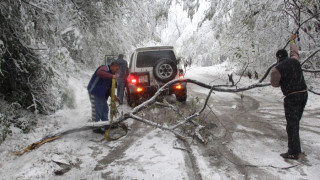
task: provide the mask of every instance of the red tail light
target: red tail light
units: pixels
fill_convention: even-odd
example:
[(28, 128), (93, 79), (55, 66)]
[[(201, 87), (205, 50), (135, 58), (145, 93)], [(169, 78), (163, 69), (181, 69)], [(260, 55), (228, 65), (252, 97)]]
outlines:
[(177, 84), (179, 85), (175, 85), (174, 84), (173, 89), (179, 90), (183, 88), (182, 87), (181, 84)]
[(137, 77), (133, 75), (129, 75), (127, 79), (128, 83), (135, 84), (139, 83), (138, 82), (138, 81)]
[(179, 75), (179, 79), (184, 79), (184, 75)]

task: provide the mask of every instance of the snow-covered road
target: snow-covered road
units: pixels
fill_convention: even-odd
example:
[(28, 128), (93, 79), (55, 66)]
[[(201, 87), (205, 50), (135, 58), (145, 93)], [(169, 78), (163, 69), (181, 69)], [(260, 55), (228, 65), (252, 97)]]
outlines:
[[(275, 89), (268, 87), (251, 90), (243, 93), (213, 93), (204, 114), (199, 118), (206, 127), (205, 133), (209, 144), (204, 145), (193, 139), (184, 144), (170, 133), (157, 129), (152, 128), (131, 119), (125, 122), (129, 124), (130, 130), (127, 136), (119, 140), (111, 142), (104, 141), (102, 135), (95, 134), (90, 130), (67, 135), (55, 141), (45, 144), (39, 148), (20, 157), (13, 155), (13, 151), (20, 150), (26, 146), (40, 139), (45, 135), (61, 129), (80, 126), (90, 120), (90, 106), (85, 87), (90, 75), (85, 73), (81, 78), (70, 78), (70, 86), (76, 98), (74, 109), (64, 109), (50, 116), (40, 117), (39, 122), (34, 130), (28, 134), (23, 134), (14, 128), (13, 136), (9, 137), (0, 147), (0, 179), (318, 179), (320, 175), (320, 155), (318, 150), (320, 146), (320, 97), (310, 94), (308, 103), (301, 123), (300, 134), (303, 151), (301, 159), (297, 161), (282, 159), (279, 154), (286, 151), (286, 139), (285, 122), (280, 89)], [(226, 83), (227, 73), (224, 67), (220, 65), (209, 67), (197, 67), (187, 71), (186, 77), (196, 79), (206, 83), (217, 84)], [(188, 99), (186, 103), (179, 105), (182, 109), (200, 108), (208, 90), (189, 83), (188, 88)], [(172, 116), (168, 109), (155, 108), (151, 111), (149, 116), (159, 120), (166, 120)], [(244, 78), (240, 86), (251, 84), (255, 81)], [(131, 108), (124, 104), (119, 111), (127, 112)], [(185, 150), (173, 148), (175, 146), (183, 147)], [(200, 103), (195, 103), (198, 98)]]

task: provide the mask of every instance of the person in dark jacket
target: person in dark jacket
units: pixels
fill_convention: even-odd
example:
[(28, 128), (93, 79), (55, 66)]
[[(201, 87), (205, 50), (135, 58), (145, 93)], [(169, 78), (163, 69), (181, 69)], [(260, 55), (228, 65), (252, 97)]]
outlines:
[(277, 66), (272, 70), (271, 77), (271, 85), (274, 87), (281, 87), (282, 92), (285, 97), (284, 100), (284, 105), (285, 115), (287, 123), (286, 129), (288, 138), (288, 152), (280, 154), (283, 158), (290, 159), (299, 159), (299, 154), (301, 153), (301, 149), (299, 133), (299, 123), (301, 118), (303, 114), (304, 108), (307, 102), (308, 97), (307, 88), (299, 60), (299, 55), (297, 46), (295, 45), (295, 41), (296, 35), (292, 34), (290, 40), (290, 57), (288, 57), (287, 51), (283, 49), (277, 51), (276, 55), (278, 62)]
[(123, 54), (119, 54), (118, 59), (114, 62), (116, 62), (120, 65), (120, 69), (117, 73), (117, 95), (119, 99), (119, 104), (123, 104), (123, 100), (125, 87), (126, 81), (128, 74), (128, 65), (127, 61), (122, 58), (124, 58)]
[(92, 108), (92, 120), (96, 122), (100, 121), (108, 121), (108, 115), (109, 109), (107, 103), (107, 99), (110, 94), (111, 87), (112, 83), (112, 79), (115, 79), (116, 77), (115, 73), (119, 70), (120, 67), (118, 63), (114, 62), (112, 62), (110, 66), (103, 65), (98, 68), (92, 76), (90, 81), (87, 87), (88, 93), (89, 91), (90, 100)]

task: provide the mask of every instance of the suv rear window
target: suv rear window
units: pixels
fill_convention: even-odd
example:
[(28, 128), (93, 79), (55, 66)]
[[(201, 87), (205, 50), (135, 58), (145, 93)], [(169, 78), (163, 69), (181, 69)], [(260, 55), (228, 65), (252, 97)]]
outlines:
[(139, 67), (154, 67), (158, 60), (159, 60), (164, 58), (174, 60), (172, 61), (176, 62), (176, 58), (173, 52), (174, 51), (169, 50), (165, 50), (163, 51), (155, 51), (139, 52), (137, 58), (136, 66)]

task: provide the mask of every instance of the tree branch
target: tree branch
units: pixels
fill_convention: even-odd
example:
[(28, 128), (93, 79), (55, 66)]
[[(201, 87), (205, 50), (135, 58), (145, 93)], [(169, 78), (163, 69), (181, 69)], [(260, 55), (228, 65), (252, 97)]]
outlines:
[(23, 2), (26, 4), (27, 4), (34, 7), (47, 13), (53, 15), (54, 15), (56, 14), (51, 11), (45, 9), (34, 4), (30, 2), (28, 2), (25, 0), (20, 0)]
[[(102, 122), (88, 123), (82, 127), (74, 128), (62, 131), (46, 136), (39, 141), (29, 146), (22, 152), (16, 152), (20, 155), (30, 150), (33, 146), (33, 149), (37, 148), (41, 145), (47, 142), (54, 140), (63, 135), (94, 128), (103, 127), (107, 125), (117, 124), (129, 118), (139, 121), (151, 126), (164, 130), (168, 131), (172, 133), (181, 140), (186, 141), (186, 137), (185, 137), (174, 130), (186, 123), (191, 122), (197, 125), (195, 130), (195, 134), (204, 144), (207, 141), (201, 136), (200, 131), (204, 127), (201, 125), (192, 121), (192, 119), (198, 116), (203, 112), (207, 105), (211, 95), (212, 91), (225, 92), (240, 92), (248, 90), (259, 87), (263, 87), (271, 85), (269, 83), (261, 83), (266, 77), (270, 71), (276, 64), (276, 63), (270, 66), (264, 76), (260, 79), (258, 83), (255, 83), (245, 87), (239, 88), (235, 87), (231, 87), (223, 85), (213, 85), (211, 86), (207, 84), (191, 79), (176, 79), (168, 82), (164, 85), (149, 99), (143, 103), (136, 107), (130, 112), (125, 114), (117, 119), (111, 124), (107, 120), (106, 122)], [(204, 88), (210, 89), (203, 106), (198, 112), (195, 112), (189, 116), (185, 118), (177, 124), (170, 127), (166, 125), (162, 125), (143, 118), (136, 115), (138, 112), (154, 103), (157, 97), (171, 85), (177, 83), (181, 83), (183, 82), (187, 82), (195, 84)], [(317, 93), (309, 89), (310, 92), (320, 95), (320, 93)]]
[(182, 121), (176, 125), (171, 127), (172, 131), (173, 130), (184, 124), (188, 122), (195, 117), (200, 115), (204, 110), (207, 104), (213, 90), (214, 86), (212, 86), (209, 93), (208, 94), (205, 102), (202, 108), (199, 112), (195, 113), (192, 115), (184, 119), (186, 120)]
[(318, 92), (316, 92), (310, 89), (308, 89), (308, 91), (314, 94), (319, 95), (320, 95), (320, 93)]
[[(302, 25), (305, 24), (305, 23), (319, 15), (320, 15), (320, 13), (316, 13), (318, 14), (315, 14), (301, 23), (299, 24), (298, 22), (298, 27), (294, 33), (292, 34), (297, 34), (299, 31)], [(290, 41), (291, 40), (287, 41), (287, 42), (283, 49), (285, 49), (288, 45)]]
[(263, 83), (261, 82), (264, 81), (268, 75), (269, 73), (272, 69), (274, 67), (278, 64), (277, 63), (273, 63), (275, 64), (270, 65), (263, 77), (259, 80), (259, 83)]
[(244, 65), (244, 69), (240, 77), (236, 83), (235, 82), (234, 86), (238, 86), (237, 85), (241, 80), (241, 79), (243, 76), (249, 65), (249, 62)]
[(312, 53), (304, 60), (303, 61), (301, 64), (301, 66), (307, 62), (308, 60), (309, 62), (309, 59), (313, 57), (316, 53), (320, 51), (320, 48), (316, 50)]
[(305, 69), (303, 67), (302, 71), (306, 72), (315, 73), (320, 73), (320, 69), (313, 70)]
[(211, 107), (207, 105), (210, 110), (217, 119), (221, 125), (222, 125), (226, 132), (225, 137), (228, 133), (230, 137), (232, 140), (233, 138), (231, 133), (220, 120), (217, 115), (216, 115)]

